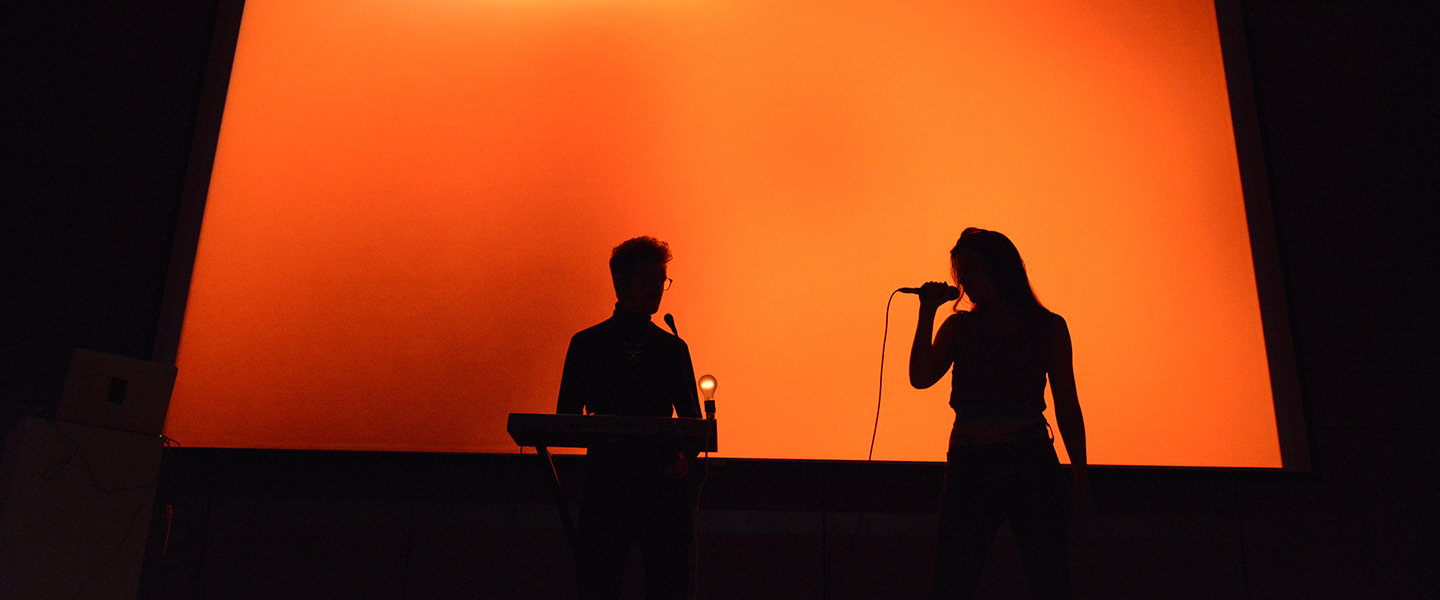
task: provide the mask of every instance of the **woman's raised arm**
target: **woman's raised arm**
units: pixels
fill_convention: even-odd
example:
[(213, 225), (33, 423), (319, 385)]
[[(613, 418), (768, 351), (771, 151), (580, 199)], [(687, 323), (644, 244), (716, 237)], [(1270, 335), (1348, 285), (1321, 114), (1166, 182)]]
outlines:
[[(934, 319), (936, 310), (946, 301), (938, 291), (949, 286), (931, 282), (922, 287), (920, 311), (909, 363), (910, 384), (917, 389), (926, 389), (940, 380), (949, 369), (953, 360), (952, 342), (955, 317), (947, 319), (941, 326), (932, 343), (931, 334), (934, 330)], [(933, 293), (925, 292), (933, 286), (941, 286), (930, 291)]]

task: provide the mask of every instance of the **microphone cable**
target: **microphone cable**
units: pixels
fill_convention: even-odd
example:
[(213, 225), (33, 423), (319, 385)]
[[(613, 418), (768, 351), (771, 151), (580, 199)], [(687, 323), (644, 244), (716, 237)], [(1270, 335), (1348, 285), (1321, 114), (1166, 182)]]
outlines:
[[(902, 290), (898, 289), (890, 294), (886, 304), (884, 329), (882, 335), (881, 357), (879, 371), (879, 388), (877, 392), (877, 401), (875, 417), (872, 427), (872, 436), (867, 454), (866, 463), (872, 462), (874, 449), (878, 431), (878, 425), (883, 397), (884, 365), (885, 353), (888, 340), (888, 328), (890, 311), (894, 296)], [(844, 582), (845, 575), (848, 573), (857, 539), (866, 513), (863, 509), (858, 513), (856, 525), (850, 537), (850, 543), (840, 575), (834, 590), (825, 600), (834, 600), (838, 598)], [(822, 559), (824, 553), (822, 547)]]
[(900, 290), (898, 289), (891, 293), (887, 301), (885, 315), (885, 322), (882, 337), (881, 359), (879, 369), (879, 387), (877, 393), (877, 405), (872, 432), (872, 436), (866, 461), (870, 462), (873, 457), (873, 452), (878, 431), (878, 425), (883, 394), (884, 363), (886, 347), (888, 340), (888, 328), (891, 305), (895, 296)]

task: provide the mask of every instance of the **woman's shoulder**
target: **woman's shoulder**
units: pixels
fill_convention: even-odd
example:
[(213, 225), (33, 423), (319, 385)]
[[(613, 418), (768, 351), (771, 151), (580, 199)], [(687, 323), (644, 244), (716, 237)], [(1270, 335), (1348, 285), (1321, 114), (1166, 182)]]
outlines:
[(960, 310), (953, 313), (945, 319), (944, 326), (954, 327), (973, 322), (974, 318), (974, 313), (970, 311)]
[(1064, 331), (1067, 327), (1065, 319), (1058, 314), (1044, 308), (1040, 308), (1023, 318), (1022, 328), (1033, 332), (1040, 337), (1046, 337), (1060, 331)]
[(1062, 341), (1068, 345), (1069, 335), (1068, 325), (1066, 319), (1057, 313), (1046, 310), (1043, 315), (1043, 321), (1046, 326), (1042, 329), (1047, 333), (1043, 336), (1058, 343)]

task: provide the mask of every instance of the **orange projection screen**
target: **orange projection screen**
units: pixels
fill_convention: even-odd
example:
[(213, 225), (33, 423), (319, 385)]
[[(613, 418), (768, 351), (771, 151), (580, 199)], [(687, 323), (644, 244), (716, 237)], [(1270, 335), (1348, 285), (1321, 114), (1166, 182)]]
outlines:
[(1280, 468), (1275, 410), (1214, 4), (1208, 1), (1052, 2), (674, 0), (246, 0), (233, 64), (178, 354), (179, 374), (165, 432), (187, 446), (515, 453), (503, 426), (509, 412), (553, 412), (569, 336), (608, 317), (615, 302), (606, 265), (611, 247), (638, 234), (669, 241), (675, 256), (663, 305), (691, 347), (696, 372), (716, 375), (721, 456), (810, 459), (865, 459), (879, 392), (883, 392), (875, 459), (942, 461), (950, 425), (949, 377), (924, 392), (909, 388), (905, 367), (918, 304), (914, 296), (895, 296), (880, 386), (886, 299), (894, 288), (949, 278), (947, 252), (968, 225), (999, 230), (1017, 242), (1042, 303), (1069, 319), (1092, 464)]

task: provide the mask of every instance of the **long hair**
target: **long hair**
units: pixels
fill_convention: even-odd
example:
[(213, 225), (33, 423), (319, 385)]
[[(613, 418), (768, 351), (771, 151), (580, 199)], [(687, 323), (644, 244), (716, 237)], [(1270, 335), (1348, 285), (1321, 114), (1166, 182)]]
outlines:
[(1030, 284), (1026, 270), (1017, 248), (1006, 236), (997, 232), (972, 227), (964, 230), (951, 253), (952, 275), (958, 284), (960, 280), (960, 258), (964, 255), (974, 256), (980, 259), (989, 278), (1003, 302), (1011, 308), (1023, 311), (1047, 311), (1038, 300)]

